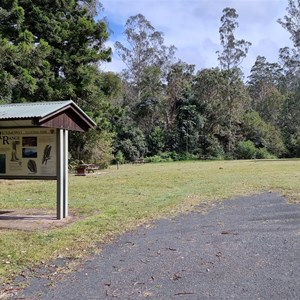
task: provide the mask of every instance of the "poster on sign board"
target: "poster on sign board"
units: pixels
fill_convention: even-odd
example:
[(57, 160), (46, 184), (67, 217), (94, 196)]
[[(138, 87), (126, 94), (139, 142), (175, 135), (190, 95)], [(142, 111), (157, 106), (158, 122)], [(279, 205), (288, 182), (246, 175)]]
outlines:
[(34, 177), (34, 178), (41, 177), (52, 177), (56, 176), (56, 130), (48, 128), (24, 128), (20, 129), (0, 129), (0, 178), (29, 177), (27, 178)]

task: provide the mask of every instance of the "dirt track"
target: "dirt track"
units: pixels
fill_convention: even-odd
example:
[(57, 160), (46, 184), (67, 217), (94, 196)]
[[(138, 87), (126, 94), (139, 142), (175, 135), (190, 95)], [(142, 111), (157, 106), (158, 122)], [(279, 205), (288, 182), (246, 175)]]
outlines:
[(300, 299), (300, 205), (288, 204), (284, 198), (271, 193), (266, 193), (261, 195), (226, 201), (218, 204), (204, 215), (197, 211), (184, 215), (180, 215), (170, 220), (160, 220), (149, 228), (142, 228), (134, 232), (125, 234), (112, 244), (105, 247), (102, 253), (84, 264), (80, 270), (66, 276), (52, 287), (48, 286), (49, 282), (44, 279), (34, 279), (22, 294), (18, 294), (15, 299), (129, 299), (272, 299)]

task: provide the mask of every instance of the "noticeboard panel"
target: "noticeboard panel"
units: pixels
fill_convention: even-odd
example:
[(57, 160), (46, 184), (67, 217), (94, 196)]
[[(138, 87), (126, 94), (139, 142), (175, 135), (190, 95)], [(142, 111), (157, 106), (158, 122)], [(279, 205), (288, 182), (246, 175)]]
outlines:
[(51, 128), (26, 128), (18, 129), (13, 128), (11, 129), (0, 129), (0, 178), (48, 178), (46, 177), (52, 178), (56, 176), (56, 130)]

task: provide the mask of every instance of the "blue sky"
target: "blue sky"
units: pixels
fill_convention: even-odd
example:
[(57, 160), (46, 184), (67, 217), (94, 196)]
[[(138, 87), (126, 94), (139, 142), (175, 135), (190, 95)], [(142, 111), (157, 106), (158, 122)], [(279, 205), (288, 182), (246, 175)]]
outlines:
[[(226, 7), (234, 7), (239, 15), (238, 21), (239, 27), (235, 33), (236, 39), (244, 39), (252, 43), (247, 57), (242, 64), (242, 69), (247, 76), (258, 55), (265, 56), (269, 62), (278, 62), (278, 48), (291, 45), (288, 32), (277, 22), (278, 18), (283, 18), (286, 13), (286, 8), (288, 4), (288, 0), (164, 0), (100, 0), (104, 9), (100, 17), (106, 17), (112, 32), (107, 45), (113, 47), (115, 41), (120, 41), (125, 43), (123, 33), (124, 25), (129, 17), (139, 13), (143, 14), (156, 30), (163, 32), (166, 46), (173, 45), (177, 47), (176, 57), (188, 63), (196, 65), (196, 70), (218, 66), (216, 51), (221, 50), (219, 31), (222, 10)], [(118, 72), (125, 67), (115, 52), (112, 62), (100, 65), (103, 70)]]

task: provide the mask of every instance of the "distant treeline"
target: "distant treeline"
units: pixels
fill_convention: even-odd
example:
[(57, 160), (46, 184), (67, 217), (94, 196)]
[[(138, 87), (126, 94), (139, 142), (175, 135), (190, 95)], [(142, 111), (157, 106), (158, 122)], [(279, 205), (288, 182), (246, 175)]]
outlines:
[(70, 135), (70, 151), (73, 159), (96, 163), (106, 166), (112, 161), (133, 161), (143, 157), (149, 161), (163, 161), (193, 159), (221, 159), (295, 157), (300, 156), (300, 25), (298, 21), (300, 10), (299, 0), (289, 0), (285, 16), (277, 21), (289, 32), (294, 48), (289, 48), (283, 45), (279, 52), (277, 62), (268, 62), (264, 56), (258, 56), (247, 79), (243, 77), (240, 67), (251, 46), (251, 42), (235, 37), (238, 15), (234, 8), (225, 8), (220, 23), (220, 44), (223, 50), (216, 53), (220, 65), (209, 69), (195, 70), (195, 66), (176, 59), (176, 46), (165, 46), (163, 33), (156, 30), (146, 18), (140, 14), (129, 18), (124, 27), (126, 43), (116, 42), (114, 48), (127, 67), (119, 74), (101, 71), (101, 63), (111, 61), (111, 49), (105, 45), (109, 40), (109, 32), (105, 18), (101, 19), (96, 0), (29, 1), (25, 0), (3, 0), (0, 5), (0, 103), (14, 103), (32, 101), (54, 101), (72, 99), (96, 121), (98, 127), (84, 135), (75, 133)]

